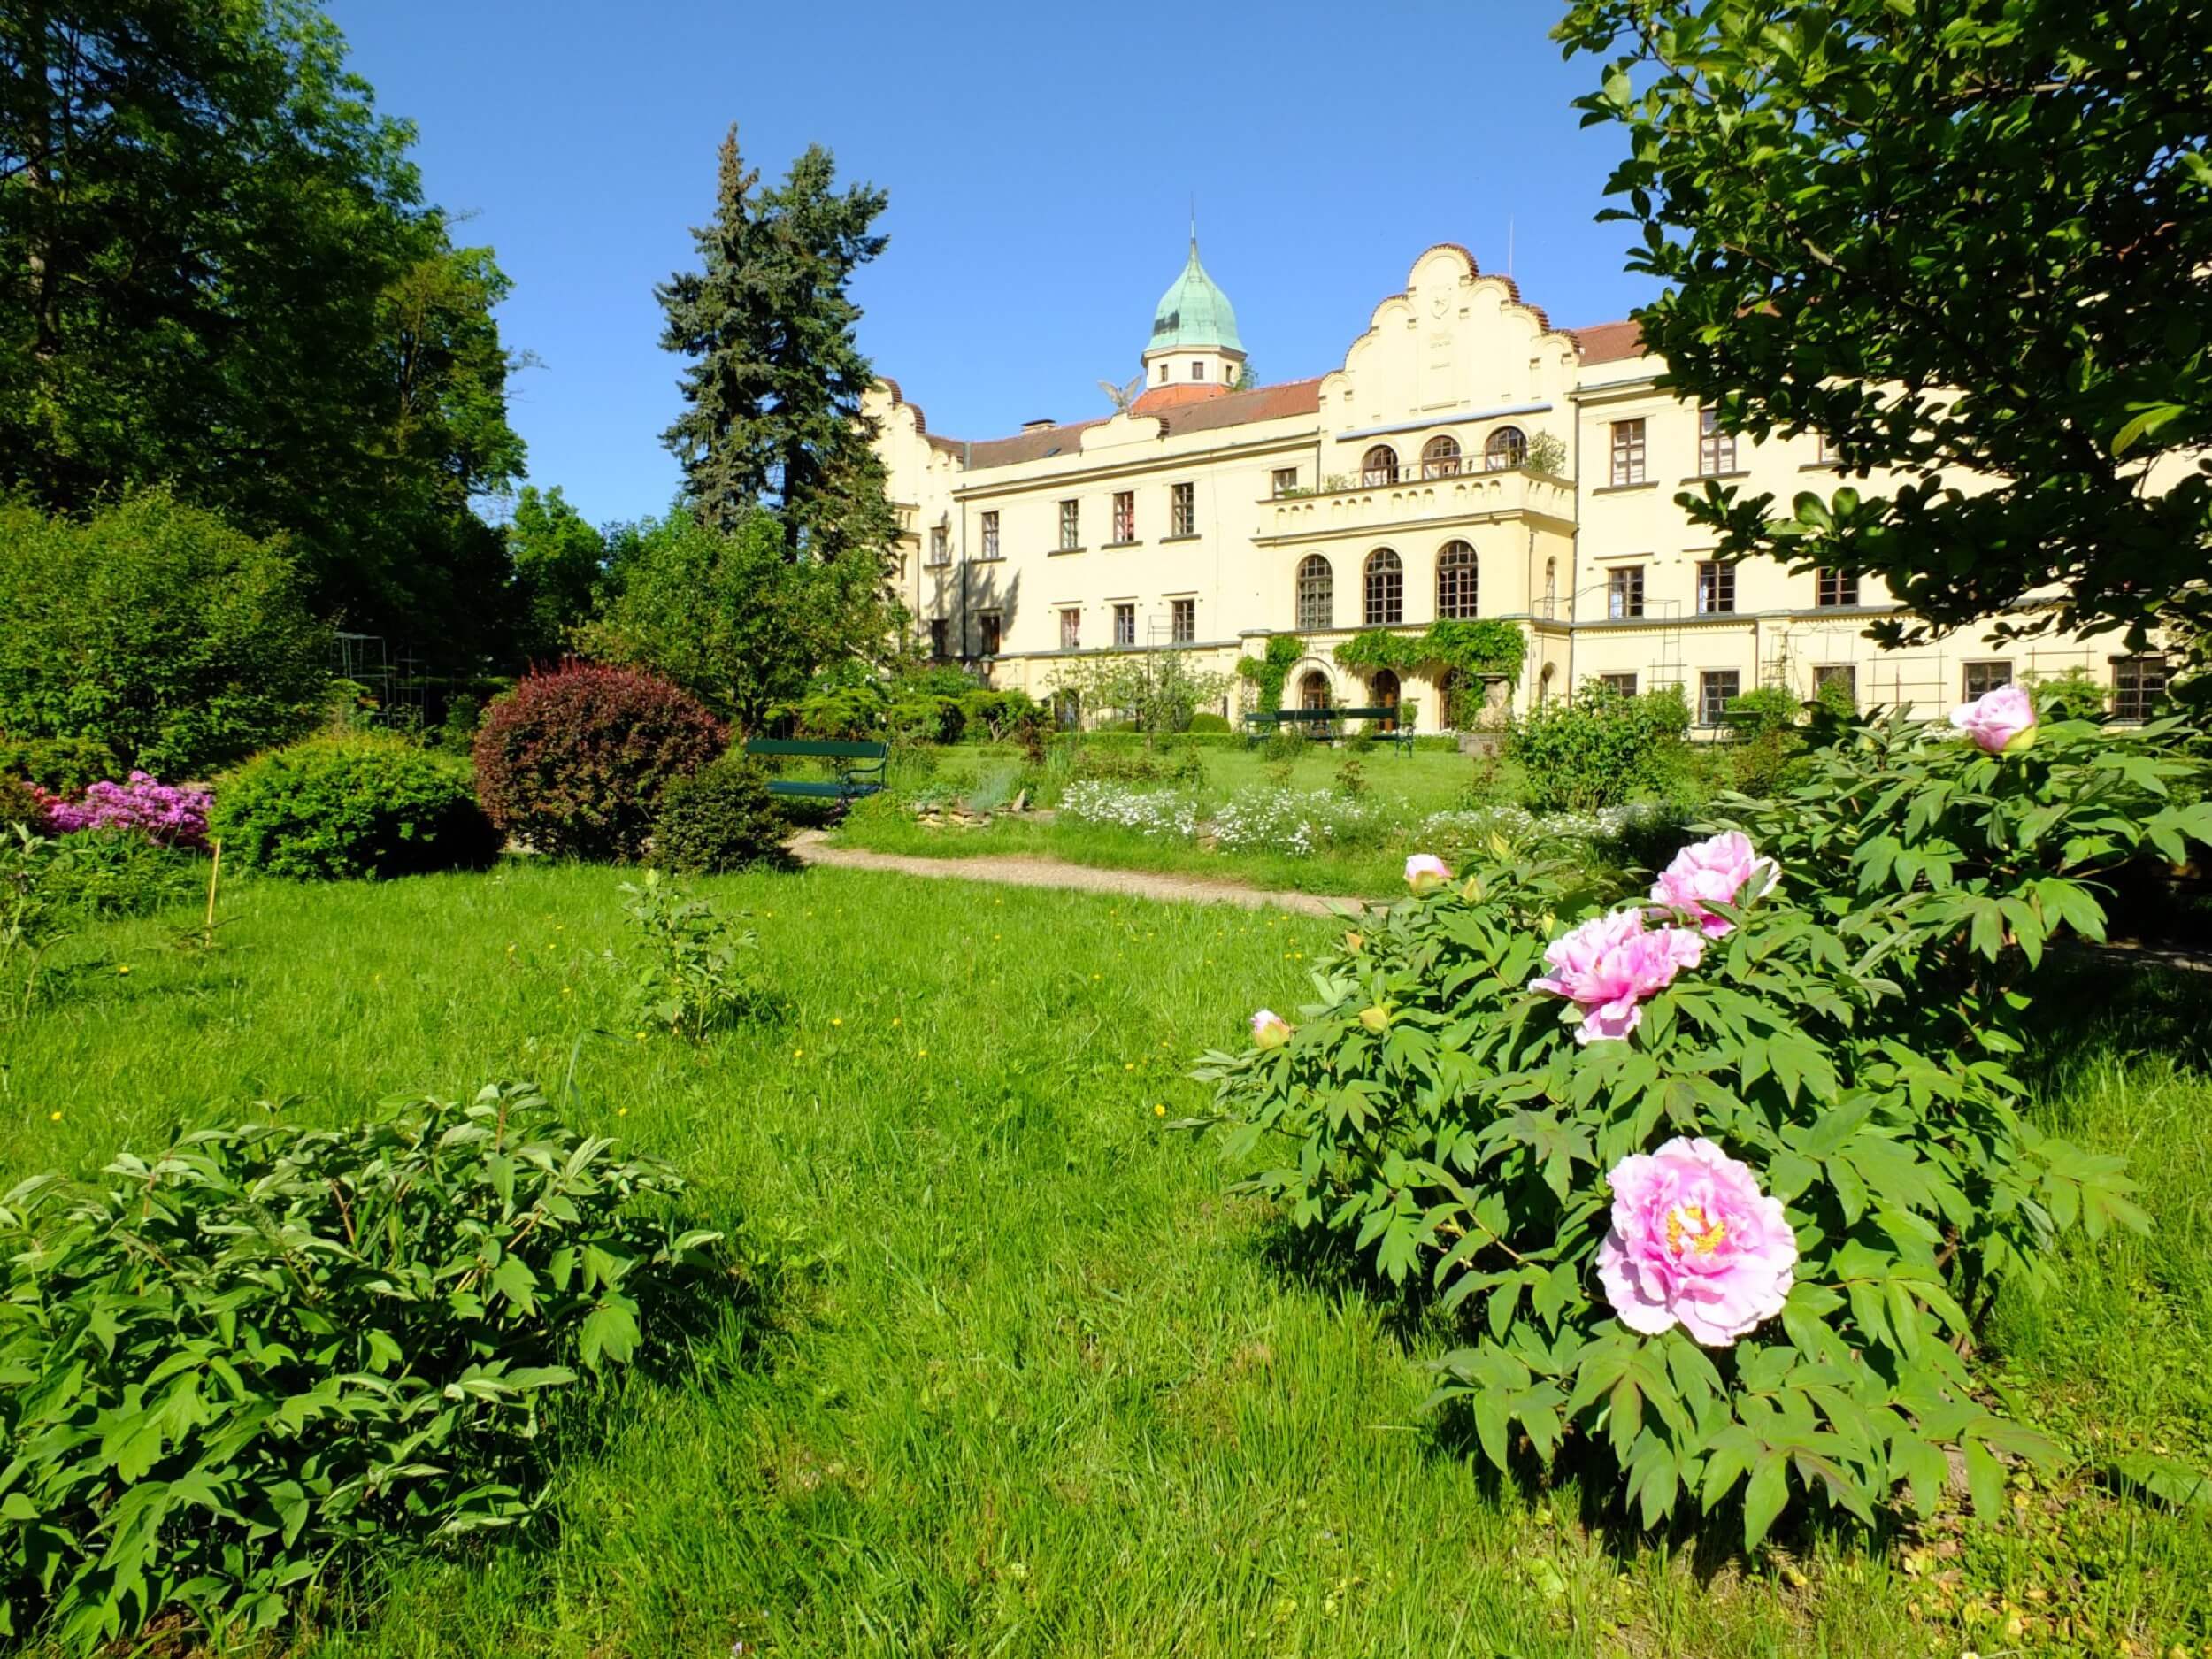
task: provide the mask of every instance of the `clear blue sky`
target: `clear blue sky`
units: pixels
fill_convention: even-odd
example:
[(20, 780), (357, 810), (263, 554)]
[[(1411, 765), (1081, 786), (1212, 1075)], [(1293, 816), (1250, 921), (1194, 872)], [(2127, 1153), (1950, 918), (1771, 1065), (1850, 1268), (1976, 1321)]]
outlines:
[(1256, 371), (1269, 381), (1325, 373), (1427, 245), (1458, 241), (1489, 271), (1506, 267), (1509, 219), (1521, 292), (1568, 327), (1621, 317), (1650, 290), (1622, 270), (1627, 228), (1593, 222), (1622, 134), (1579, 127), (1569, 101), (1598, 79), (1590, 59), (1564, 63), (1545, 34), (1557, 10), (1540, 0), (1459, 0), (1459, 4), (1031, 5), (664, 0), (328, 0), (384, 110), (415, 120), (427, 195), (471, 218), (459, 234), (492, 246), (517, 287), (500, 316), (507, 344), (543, 362), (512, 382), (513, 419), (528, 443), (531, 481), (558, 486), (595, 522), (662, 511), (677, 475), (657, 437), (675, 413), (677, 360), (658, 349), (654, 284), (694, 258), (687, 229), (710, 212), (717, 142), (733, 120), (749, 161), (773, 177), (810, 141), (833, 149), (841, 174), (888, 190), (887, 253), (858, 280), (862, 346), (948, 435), (987, 438), (1036, 417), (1085, 419), (1108, 408), (1095, 381), (1135, 375), (1156, 302), (1180, 268), (1193, 196), (1206, 265), (1233, 300)]

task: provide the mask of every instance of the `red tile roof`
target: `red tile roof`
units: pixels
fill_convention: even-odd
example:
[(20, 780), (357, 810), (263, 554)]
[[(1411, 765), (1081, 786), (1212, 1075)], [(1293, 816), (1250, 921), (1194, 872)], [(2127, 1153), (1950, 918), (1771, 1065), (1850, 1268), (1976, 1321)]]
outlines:
[[(1319, 408), (1318, 377), (1235, 392), (1215, 388), (1215, 395), (1194, 401), (1180, 400), (1148, 412), (1140, 406), (1132, 412), (1148, 413), (1161, 422), (1164, 433), (1178, 434), (1317, 414)], [(1053, 426), (996, 440), (979, 442), (967, 447), (969, 470), (1014, 465), (1079, 449), (1081, 433), (1110, 417)]]
[(1567, 331), (1576, 340), (1583, 363), (1586, 365), (1624, 360), (1645, 354), (1639, 325), (1631, 319), (1601, 324)]
[(1185, 382), (1153, 386), (1138, 397), (1131, 406), (1133, 413), (1150, 414), (1163, 409), (1208, 400), (1228, 395), (1231, 388), (1218, 382)]

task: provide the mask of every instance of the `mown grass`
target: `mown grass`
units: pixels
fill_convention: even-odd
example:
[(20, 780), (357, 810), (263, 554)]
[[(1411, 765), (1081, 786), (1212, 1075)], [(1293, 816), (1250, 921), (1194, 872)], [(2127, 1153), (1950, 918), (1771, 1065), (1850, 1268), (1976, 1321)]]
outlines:
[[(1221, 851), (1109, 826), (998, 818), (979, 827), (932, 827), (918, 822), (904, 803), (916, 791), (1010, 797), (1026, 770), (1017, 750), (999, 746), (963, 745), (926, 751), (927, 767), (903, 755), (891, 771), (891, 797), (870, 804), (838, 823), (838, 844), (894, 854), (955, 858), (997, 856), (1042, 856), (1098, 867), (1154, 872), (1324, 895), (1388, 895), (1400, 884), (1405, 849), (1397, 845), (1431, 813), (1466, 804), (1470, 792), (1506, 799), (1496, 772), (1480, 772), (1467, 757), (1433, 750), (1402, 751), (1385, 744), (1356, 755), (1369, 797), (1401, 831), (1385, 846), (1321, 850), (1303, 856), (1270, 850)], [(1335, 790), (1350, 749), (1311, 742), (1291, 762), (1271, 763), (1263, 752), (1235, 744), (1192, 746), (1206, 772), (1197, 792), (1202, 801), (1216, 805), (1240, 789), (1279, 784), (1299, 792)], [(1047, 781), (1033, 803), (1051, 806), (1056, 800), (1051, 782), (1068, 772), (1066, 758), (1057, 756), (1041, 773)], [(1141, 755), (1136, 745), (1098, 746), (1104, 755)]]
[[(755, 916), (786, 1011), (695, 1048), (624, 1030), (617, 872), (531, 866), (382, 886), (248, 887), (212, 956), (179, 953), (158, 920), (87, 932), (62, 999), (1, 1036), (0, 1155), (9, 1170), (93, 1171), (114, 1148), (262, 1109), (332, 1121), (391, 1093), (465, 1090), (490, 1077), (530, 1073), (570, 1099), (576, 1118), (679, 1163), (708, 1219), (742, 1233), (778, 1287), (765, 1320), (674, 1379), (634, 1379), (603, 1407), (601, 1448), (561, 1469), (557, 1531), (355, 1583), (296, 1645), (312, 1655), (1543, 1655), (2141, 1652), (2212, 1641), (2212, 1522), (2104, 1495), (2078, 1467), (1992, 1532), (1939, 1524), (1874, 1540), (1803, 1528), (1748, 1563), (1728, 1549), (1734, 1520), (1651, 1541), (1594, 1525), (1605, 1493), (1495, 1483), (1419, 1408), (1445, 1332), (1402, 1330), (1353, 1287), (1298, 1269), (1269, 1215), (1225, 1194), (1218, 1161), (1163, 1125), (1200, 1102), (1183, 1070), (1260, 1002), (1287, 1010), (1333, 929), (1313, 918), (825, 871), (703, 884)], [(2087, 1144), (2131, 1153), (2160, 1228), (2149, 1240), (2073, 1248), (2054, 1301), (2001, 1310), (1984, 1368), (2087, 1461), (2139, 1446), (2212, 1461), (2212, 1180), (2204, 986), (2104, 975), (2067, 987), (2039, 1113)]]

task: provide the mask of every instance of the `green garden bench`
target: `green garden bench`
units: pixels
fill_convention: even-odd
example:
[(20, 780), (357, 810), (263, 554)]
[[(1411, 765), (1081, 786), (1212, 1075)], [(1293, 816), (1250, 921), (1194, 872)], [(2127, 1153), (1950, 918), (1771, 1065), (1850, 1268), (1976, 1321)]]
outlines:
[[(1273, 729), (1287, 726), (1304, 730), (1309, 736), (1320, 740), (1333, 740), (1342, 734), (1342, 721), (1363, 719), (1372, 722), (1397, 721), (1401, 710), (1393, 705), (1364, 708), (1286, 709), (1246, 715), (1246, 742), (1248, 747)], [(1392, 730), (1374, 733), (1378, 740), (1396, 744), (1402, 753), (1411, 753), (1413, 733), (1409, 726), (1399, 725)]]
[(771, 795), (846, 801), (879, 793), (885, 787), (888, 746), (881, 741), (784, 739), (750, 739), (743, 745), (748, 756), (811, 757), (835, 761), (837, 777), (823, 780), (771, 778), (766, 785)]

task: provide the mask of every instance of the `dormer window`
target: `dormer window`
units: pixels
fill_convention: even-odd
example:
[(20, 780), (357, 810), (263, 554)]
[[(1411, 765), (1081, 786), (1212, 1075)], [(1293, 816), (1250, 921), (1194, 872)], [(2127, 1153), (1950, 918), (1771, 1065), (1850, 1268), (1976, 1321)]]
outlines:
[(1202, 380), (1204, 376), (1204, 364), (1202, 360), (1193, 361), (1191, 367), (1193, 380)]
[(1168, 380), (1170, 365), (1164, 360), (1159, 365), (1158, 380), (1164, 384)]

